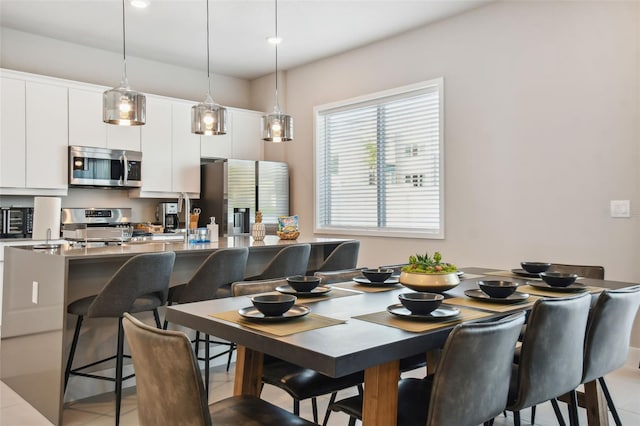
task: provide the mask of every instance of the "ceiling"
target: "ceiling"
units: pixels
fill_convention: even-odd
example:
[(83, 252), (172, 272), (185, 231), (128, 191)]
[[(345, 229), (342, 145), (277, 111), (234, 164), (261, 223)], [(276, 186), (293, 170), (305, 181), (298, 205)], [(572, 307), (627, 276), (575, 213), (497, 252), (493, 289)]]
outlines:
[[(493, 0), (278, 0), (278, 34), (284, 39), (278, 48), (278, 66), (281, 70), (291, 68), (371, 43), (480, 6)], [(115, 52), (122, 54), (122, 9), (120, 0), (0, 0), (0, 26)], [(147, 9), (137, 9), (126, 3), (126, 50), (128, 55), (206, 71), (206, 0), (152, 0)], [(274, 34), (275, 20), (274, 0), (210, 0), (211, 54), (211, 72), (250, 80), (271, 73), (275, 66), (274, 46), (266, 42), (266, 38)]]

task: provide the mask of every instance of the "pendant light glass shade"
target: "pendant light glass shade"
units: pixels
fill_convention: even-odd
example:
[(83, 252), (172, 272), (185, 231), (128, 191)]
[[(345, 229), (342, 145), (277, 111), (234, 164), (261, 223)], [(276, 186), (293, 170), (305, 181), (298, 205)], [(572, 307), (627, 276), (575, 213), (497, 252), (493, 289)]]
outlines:
[(211, 82), (209, 64), (210, 64), (209, 51), (209, 0), (207, 0), (207, 67), (208, 91), (204, 101), (192, 107), (191, 118), (191, 132), (195, 134), (204, 135), (222, 135), (226, 134), (227, 112), (226, 108), (219, 105), (214, 102), (211, 96)]
[(271, 142), (285, 142), (293, 140), (293, 120), (291, 116), (283, 113), (282, 114), (277, 108), (273, 113), (263, 116), (263, 140)]
[(105, 123), (124, 126), (129, 126), (144, 125), (146, 121), (146, 99), (143, 94), (133, 90), (129, 86), (126, 71), (126, 45), (125, 22), (125, 2), (122, 0), (123, 45), (123, 73), (122, 80), (119, 86), (112, 89), (108, 90), (103, 93), (103, 120)]
[[(278, 45), (276, 41), (275, 48), (275, 91), (276, 103), (273, 112), (262, 117), (263, 136), (262, 139), (268, 142), (287, 142), (293, 140), (293, 121), (292, 116), (282, 113), (279, 107), (278, 96)], [(278, 23), (277, 0), (275, 0), (275, 33), (274, 40), (279, 40), (278, 35)]]

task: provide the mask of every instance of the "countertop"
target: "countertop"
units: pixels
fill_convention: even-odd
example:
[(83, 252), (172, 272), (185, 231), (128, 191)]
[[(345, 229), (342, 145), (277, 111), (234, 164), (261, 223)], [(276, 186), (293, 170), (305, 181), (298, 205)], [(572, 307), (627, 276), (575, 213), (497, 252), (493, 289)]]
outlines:
[(119, 245), (111, 245), (99, 247), (75, 247), (67, 242), (63, 242), (57, 249), (43, 250), (35, 250), (29, 245), (13, 247), (20, 250), (29, 250), (39, 253), (57, 256), (62, 256), (69, 259), (75, 259), (124, 256), (145, 253), (172, 251), (177, 253), (202, 252), (211, 251), (223, 248), (230, 248), (247, 247), (251, 250), (255, 249), (307, 243), (313, 244), (321, 244), (345, 241), (344, 239), (328, 238), (306, 238), (302, 236), (295, 240), (281, 240), (277, 236), (267, 235), (263, 241), (254, 241), (250, 236), (237, 236), (220, 238), (219, 241), (204, 243), (166, 242), (130, 242)]

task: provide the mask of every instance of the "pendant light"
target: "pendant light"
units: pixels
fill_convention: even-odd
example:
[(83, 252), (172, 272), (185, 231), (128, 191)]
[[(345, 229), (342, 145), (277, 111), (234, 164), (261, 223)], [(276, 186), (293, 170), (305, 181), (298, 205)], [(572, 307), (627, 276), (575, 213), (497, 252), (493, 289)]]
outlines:
[(273, 112), (264, 116), (262, 121), (263, 127), (263, 140), (270, 142), (285, 142), (293, 140), (293, 121), (292, 116), (282, 113), (279, 107), (278, 96), (278, 43), (278, 21), (277, 0), (275, 0), (275, 73), (275, 92), (276, 102)]
[(210, 58), (209, 39), (209, 0), (206, 0), (207, 10), (207, 67), (208, 91), (204, 101), (192, 107), (191, 122), (191, 132), (195, 134), (206, 135), (222, 135), (226, 134), (227, 109), (214, 102), (211, 96)]
[(105, 123), (124, 126), (129, 126), (144, 125), (146, 118), (146, 99), (143, 94), (130, 89), (126, 72), (126, 44), (125, 21), (125, 1), (122, 0), (122, 15), (123, 55), (123, 71), (122, 80), (119, 87), (108, 90), (103, 93), (103, 120)]

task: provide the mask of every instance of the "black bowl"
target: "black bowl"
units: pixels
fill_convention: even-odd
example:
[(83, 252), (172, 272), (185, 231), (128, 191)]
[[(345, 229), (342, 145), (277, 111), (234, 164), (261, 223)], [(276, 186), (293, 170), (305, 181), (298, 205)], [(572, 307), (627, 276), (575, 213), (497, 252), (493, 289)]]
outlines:
[(513, 294), (517, 288), (517, 284), (509, 281), (489, 280), (487, 281), (478, 281), (478, 284), (481, 290), (489, 296), (493, 298), (506, 298)]
[(521, 266), (526, 272), (534, 274), (544, 272), (550, 268), (551, 267), (551, 263), (539, 262), (521, 262)]
[(383, 282), (392, 276), (393, 270), (391, 269), (377, 268), (379, 269), (363, 269), (362, 272), (363, 275), (372, 282), (376, 282), (379, 283)]
[(415, 293), (404, 293), (397, 295), (400, 301), (412, 314), (419, 315), (427, 315), (439, 307), (445, 297), (439, 294), (424, 292), (417, 292)]
[(298, 275), (285, 278), (292, 288), (298, 292), (310, 292), (319, 285), (321, 281), (321, 277), (311, 276), (306, 276)]
[(272, 294), (260, 295), (251, 297), (251, 300), (254, 306), (262, 313), (266, 316), (280, 316), (289, 310), (294, 304), (297, 298), (293, 295), (279, 294), (278, 295)]
[(539, 275), (546, 283), (553, 287), (566, 287), (574, 283), (579, 276), (575, 274), (562, 273), (556, 272), (544, 272)]

